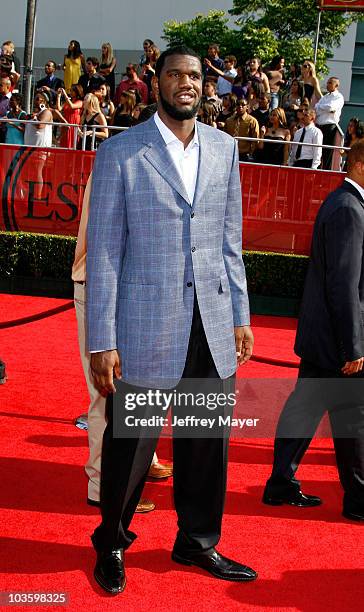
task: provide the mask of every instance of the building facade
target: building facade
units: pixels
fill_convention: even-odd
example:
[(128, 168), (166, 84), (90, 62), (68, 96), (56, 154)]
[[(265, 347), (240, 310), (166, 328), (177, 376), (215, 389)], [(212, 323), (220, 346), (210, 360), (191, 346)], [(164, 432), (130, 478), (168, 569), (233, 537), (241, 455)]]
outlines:
[[(114, 48), (117, 61), (118, 78), (125, 72), (125, 63), (139, 60), (142, 50), (142, 43), (145, 38), (151, 38), (161, 49), (165, 48), (166, 43), (162, 38), (164, 22), (171, 19), (183, 21), (193, 18), (198, 12), (207, 13), (212, 7), (227, 11), (232, 7), (232, 0), (219, 0), (211, 6), (211, 0), (154, 0), (150, 4), (144, 0), (62, 0), (38, 0), (34, 58), (35, 78), (40, 78), (46, 59), (52, 59), (61, 65), (70, 39), (78, 39), (85, 54), (99, 56), (102, 42), (110, 42)], [(364, 23), (353, 24), (337, 49), (334, 50), (334, 58), (329, 63), (330, 74), (340, 77), (341, 89), (347, 103), (344, 110), (342, 124), (346, 125), (347, 117), (356, 116), (364, 119)], [(0, 19), (0, 41), (11, 39), (15, 41), (18, 56), (22, 61), (27, 0), (14, 0), (5, 10), (6, 19)]]

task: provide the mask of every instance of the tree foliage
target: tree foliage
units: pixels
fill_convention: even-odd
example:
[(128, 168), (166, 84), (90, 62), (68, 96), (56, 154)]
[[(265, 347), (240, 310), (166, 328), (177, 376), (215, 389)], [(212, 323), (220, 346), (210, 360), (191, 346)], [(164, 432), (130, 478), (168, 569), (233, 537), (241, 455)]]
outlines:
[(192, 20), (184, 22), (180, 22), (173, 20), (167, 21), (164, 25), (164, 35), (161, 37), (168, 41), (168, 46), (170, 47), (175, 45), (184, 44), (192, 48), (203, 57), (206, 56), (207, 48), (210, 43), (217, 43), (220, 45), (222, 54), (229, 52), (230, 32), (228, 25), (229, 19), (223, 10), (210, 10), (207, 15), (200, 13), (195, 16)]
[[(219, 43), (221, 57), (229, 53), (236, 55), (240, 64), (255, 55), (259, 56), (265, 64), (279, 53), (286, 58), (286, 63), (299, 63), (306, 58), (312, 59), (314, 54), (314, 41), (317, 25), (318, 10), (315, 0), (241, 0), (233, 0), (233, 7), (229, 12), (236, 17), (235, 28), (229, 27), (229, 18), (223, 10), (210, 10), (207, 15), (199, 13), (191, 20), (184, 22), (170, 20), (164, 24), (164, 38), (169, 46), (180, 44), (187, 44), (205, 58), (209, 43)], [(364, 15), (360, 13), (347, 13), (322, 11), (321, 29), (317, 62), (318, 73), (327, 73), (326, 62), (332, 55), (332, 47), (338, 44), (352, 22), (364, 19)]]
[(191, 21), (181, 22), (173, 20), (167, 21), (164, 25), (164, 33), (162, 37), (167, 41), (168, 47), (181, 44), (185, 44), (199, 53), (202, 57), (206, 57), (209, 44), (218, 43), (220, 47), (220, 55), (233, 54), (240, 60), (246, 59), (253, 54), (257, 54), (266, 62), (277, 53), (278, 47), (275, 35), (268, 27), (257, 28), (253, 23), (247, 23), (245, 28), (232, 29), (228, 26), (229, 18), (223, 10), (210, 10), (207, 15), (199, 13)]
[[(238, 17), (237, 23), (244, 27), (245, 20), (253, 20), (258, 27), (269, 27), (275, 34), (279, 41), (293, 41), (305, 37), (314, 39), (317, 27), (318, 11), (316, 0), (233, 0), (233, 8), (228, 12)], [(342, 37), (352, 22), (364, 19), (363, 15), (357, 12), (348, 13), (336, 11), (322, 11), (319, 42), (324, 48), (329, 49), (339, 44)]]

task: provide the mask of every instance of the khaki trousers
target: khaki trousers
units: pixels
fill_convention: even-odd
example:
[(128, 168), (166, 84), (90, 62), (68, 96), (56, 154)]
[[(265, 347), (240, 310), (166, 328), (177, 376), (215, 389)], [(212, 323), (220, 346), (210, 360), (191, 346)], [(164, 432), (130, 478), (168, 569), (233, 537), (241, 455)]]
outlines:
[[(90, 398), (90, 402), (88, 410), (88, 433), (89, 457), (85, 467), (85, 471), (88, 478), (88, 498), (95, 501), (100, 501), (101, 458), (102, 444), (104, 431), (106, 426), (105, 409), (106, 400), (97, 390), (94, 386), (90, 366), (90, 354), (86, 347), (86, 286), (76, 282), (74, 284), (74, 299), (78, 329), (79, 350), (86, 382)], [(152, 463), (158, 462), (157, 454), (154, 454)]]

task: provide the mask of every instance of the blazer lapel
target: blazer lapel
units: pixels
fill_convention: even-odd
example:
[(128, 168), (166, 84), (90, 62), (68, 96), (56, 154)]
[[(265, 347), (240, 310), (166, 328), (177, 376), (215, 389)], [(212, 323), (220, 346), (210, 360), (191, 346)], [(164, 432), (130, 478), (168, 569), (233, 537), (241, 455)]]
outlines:
[[(209, 137), (206, 130), (199, 127), (199, 123), (196, 121), (196, 127), (198, 131), (199, 145), (199, 165), (196, 186), (193, 207), (195, 207), (203, 196), (211, 181), (211, 176), (214, 171), (214, 167), (216, 163), (216, 150), (212, 145), (214, 139)], [(213, 134), (212, 129), (210, 134)], [(208, 130), (209, 134), (210, 130)]]
[(359, 191), (350, 183), (348, 181), (344, 180), (342, 186), (342, 188), (351, 193), (358, 198), (359, 202), (364, 209), (364, 201)]
[(144, 153), (144, 157), (167, 182), (171, 187), (177, 191), (182, 198), (186, 201), (189, 206), (191, 205), (185, 188), (182, 180), (177, 170), (171, 157), (168, 152), (167, 147), (152, 117), (149, 121), (145, 123), (146, 128), (144, 140), (148, 147)]

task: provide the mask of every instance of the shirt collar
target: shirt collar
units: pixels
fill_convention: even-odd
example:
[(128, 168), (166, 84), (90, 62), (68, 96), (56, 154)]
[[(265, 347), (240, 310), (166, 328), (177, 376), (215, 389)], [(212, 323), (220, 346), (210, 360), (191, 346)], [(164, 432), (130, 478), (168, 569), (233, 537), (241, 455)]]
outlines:
[(345, 178), (345, 182), (346, 181), (356, 188), (358, 191), (363, 200), (364, 200), (364, 189), (356, 182), (349, 178)]
[[(182, 143), (170, 129), (166, 125), (161, 119), (157, 111), (154, 115), (154, 120), (157, 127), (166, 145), (168, 145), (176, 142), (182, 144)], [(197, 127), (197, 122), (195, 122), (195, 127), (194, 136), (191, 142), (189, 143), (188, 148), (192, 148), (194, 146), (199, 146), (198, 132)]]

